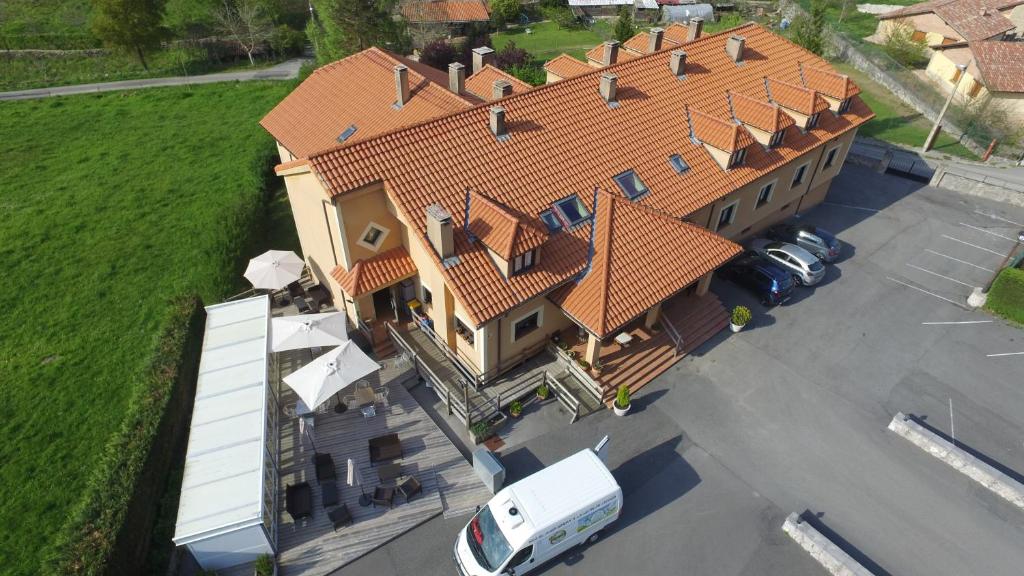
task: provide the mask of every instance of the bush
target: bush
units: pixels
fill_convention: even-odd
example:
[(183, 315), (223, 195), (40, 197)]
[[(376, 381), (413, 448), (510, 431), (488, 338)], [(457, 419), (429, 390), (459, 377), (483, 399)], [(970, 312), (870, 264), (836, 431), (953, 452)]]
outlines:
[(1024, 270), (1016, 268), (1007, 268), (1000, 272), (988, 294), (986, 309), (1002, 317), (1020, 324), (1024, 325)]
[(621, 409), (629, 408), (630, 402), (630, 390), (627, 384), (621, 384), (618, 389), (616, 396), (615, 405)]
[(432, 41), (425, 45), (420, 54), (420, 62), (446, 72), (450, 63), (458, 61), (459, 55), (455, 47), (449, 43), (444, 39), (440, 38)]
[(519, 67), (524, 66), (532, 62), (533, 58), (527, 50), (517, 47), (514, 41), (509, 41), (502, 50), (496, 52), (495, 57), (495, 65), (499, 68), (506, 70), (513, 67)]
[(810, 16), (800, 14), (794, 18), (792, 25), (792, 39), (795, 43), (816, 54), (820, 55), (824, 53), (825, 0), (812, 0), (810, 8)]
[(566, 5), (557, 5), (559, 6), (542, 7), (541, 12), (544, 18), (555, 22), (559, 28), (567, 30), (583, 29), (585, 26), (571, 11)]
[(748, 307), (741, 306), (737, 306), (732, 310), (731, 321), (732, 323), (739, 326), (744, 326), (751, 320), (752, 314)]
[(519, 16), (522, 10), (520, 0), (491, 0), (490, 7), (492, 19), (497, 26), (502, 26), (506, 23), (515, 21)]
[(263, 554), (258, 557), (255, 563), (255, 571), (258, 576), (272, 576), (274, 571), (274, 562), (273, 557), (268, 554)]
[(287, 56), (300, 55), (303, 51), (305, 47), (306, 37), (303, 31), (296, 30), (286, 25), (280, 25), (274, 29), (269, 39), (269, 46), (276, 56)]
[(912, 68), (926, 66), (928, 59), (926, 53), (926, 42), (913, 40), (913, 27), (900, 23), (892, 28), (883, 47), (885, 53), (904, 66)]

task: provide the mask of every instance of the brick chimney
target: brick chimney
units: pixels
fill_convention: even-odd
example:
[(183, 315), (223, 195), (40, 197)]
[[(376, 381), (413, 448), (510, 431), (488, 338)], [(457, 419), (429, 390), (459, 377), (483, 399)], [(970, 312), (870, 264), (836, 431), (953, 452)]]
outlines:
[(602, 64), (604, 66), (608, 66), (616, 63), (618, 54), (619, 42), (614, 40), (612, 41), (607, 41), (603, 43)]
[(477, 73), (485, 66), (493, 63), (495, 51), (492, 48), (484, 46), (484, 47), (475, 48), (472, 50), (473, 74)]
[(502, 138), (507, 136), (507, 131), (505, 115), (505, 109), (500, 106), (492, 106), (490, 109), (489, 124), (493, 135), (498, 138)]
[(651, 53), (661, 50), (664, 32), (664, 28), (656, 27), (650, 29), (648, 36), (648, 45), (647, 52)]
[(617, 103), (617, 76), (609, 71), (602, 74), (600, 81), (600, 93), (603, 99), (610, 105)]
[(396, 93), (396, 106), (401, 107), (410, 100), (410, 93), (408, 75), (408, 68), (404, 65), (396, 65), (394, 68), (394, 73)]
[(688, 26), (687, 41), (692, 41), (701, 37), (704, 19), (699, 17), (695, 17), (690, 19)]
[(438, 255), (443, 260), (448, 259), (454, 255), (454, 242), (452, 217), (440, 204), (434, 203), (426, 207), (427, 233), (428, 240)]
[(492, 100), (497, 100), (509, 95), (512, 93), (512, 84), (506, 80), (502, 79), (498, 79), (493, 82), (492, 89)]
[(685, 65), (687, 53), (683, 50), (674, 50), (671, 52), (670, 63), (670, 69), (673, 75), (677, 77), (682, 77), (685, 73)]
[(733, 35), (727, 39), (725, 48), (726, 52), (735, 63), (739, 63), (743, 61), (744, 53), (745, 37)]
[(448, 66), (449, 90), (459, 95), (465, 91), (465, 67), (462, 63), (454, 62)]

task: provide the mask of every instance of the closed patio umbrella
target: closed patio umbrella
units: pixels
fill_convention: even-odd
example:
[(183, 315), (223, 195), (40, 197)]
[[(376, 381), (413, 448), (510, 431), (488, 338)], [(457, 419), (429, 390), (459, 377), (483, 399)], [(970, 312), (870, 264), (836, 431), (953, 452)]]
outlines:
[(326, 313), (277, 317), (272, 319), (272, 348), (274, 352), (315, 347), (340, 345), (348, 340), (347, 331), (346, 316), (344, 312), (330, 312)]
[(347, 463), (347, 473), (346, 482), (349, 487), (359, 486), (361, 494), (359, 502), (362, 507), (370, 505), (370, 499), (362, 487), (363, 481), (361, 473), (359, 469), (351, 458), (348, 458)]
[(293, 389), (310, 410), (314, 410), (333, 395), (358, 380), (380, 369), (380, 365), (371, 359), (349, 340), (314, 360), (302, 368), (283, 378), (284, 382)]
[(284, 287), (300, 278), (305, 265), (303, 260), (293, 252), (289, 251), (270, 250), (252, 259), (251, 259), (244, 274), (245, 278), (251, 282), (254, 288), (276, 290)]

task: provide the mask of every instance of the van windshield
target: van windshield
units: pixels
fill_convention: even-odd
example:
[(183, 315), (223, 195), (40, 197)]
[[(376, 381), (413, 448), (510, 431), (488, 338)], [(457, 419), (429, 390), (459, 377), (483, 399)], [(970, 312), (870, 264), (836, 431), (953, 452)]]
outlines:
[(467, 542), (475, 558), (480, 565), (489, 571), (493, 571), (502, 565), (511, 554), (512, 550), (506, 539), (497, 525), (488, 506), (484, 506), (467, 527)]

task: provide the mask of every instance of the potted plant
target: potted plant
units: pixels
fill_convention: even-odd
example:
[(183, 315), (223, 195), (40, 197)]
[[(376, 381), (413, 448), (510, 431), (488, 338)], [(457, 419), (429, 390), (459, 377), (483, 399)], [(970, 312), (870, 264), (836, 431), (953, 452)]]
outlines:
[(597, 375), (600, 375), (603, 370), (603, 363), (599, 361), (596, 361), (591, 367), (592, 371)]
[(751, 320), (752, 316), (751, 312), (746, 306), (735, 306), (732, 312), (730, 327), (733, 333), (738, 333)]
[(630, 391), (628, 385), (623, 384), (619, 386), (613, 406), (614, 413), (618, 416), (625, 416), (629, 411), (631, 406), (630, 397)]
[(538, 399), (542, 401), (547, 399), (549, 397), (550, 393), (549, 387), (545, 384), (541, 384), (536, 390), (536, 395)]
[(521, 415), (523, 407), (520, 401), (516, 400), (511, 403), (509, 409), (510, 413), (513, 417), (517, 418)]
[(469, 430), (472, 441), (476, 444), (480, 444), (492, 436), (493, 432), (492, 428), (488, 424), (487, 422), (479, 421), (472, 424)]
[(268, 554), (264, 554), (257, 557), (254, 565), (255, 569), (255, 576), (273, 576), (275, 573), (275, 565), (273, 557)]
[(581, 358), (580, 359), (576, 359), (580, 367), (585, 370), (590, 370), (591, 366), (589, 362)]

